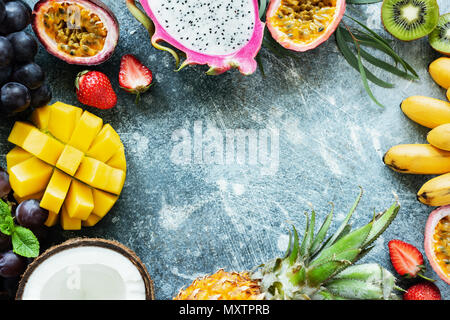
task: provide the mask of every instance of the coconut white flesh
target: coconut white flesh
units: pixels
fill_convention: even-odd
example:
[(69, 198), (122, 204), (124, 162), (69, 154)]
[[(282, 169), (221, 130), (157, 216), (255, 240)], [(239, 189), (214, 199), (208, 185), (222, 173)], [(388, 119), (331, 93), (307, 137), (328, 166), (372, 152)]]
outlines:
[(250, 41), (255, 27), (255, 10), (252, 0), (228, 0), (224, 1), (210, 0), (147, 0), (150, 7), (157, 20), (166, 31), (176, 40), (187, 48), (193, 51), (209, 55), (227, 55), (238, 51)]
[(113, 250), (95, 246), (86, 246), (67, 249), (50, 256), (39, 264), (29, 277), (24, 289), (22, 300), (146, 300), (146, 290), (144, 281), (139, 271), (127, 257)]

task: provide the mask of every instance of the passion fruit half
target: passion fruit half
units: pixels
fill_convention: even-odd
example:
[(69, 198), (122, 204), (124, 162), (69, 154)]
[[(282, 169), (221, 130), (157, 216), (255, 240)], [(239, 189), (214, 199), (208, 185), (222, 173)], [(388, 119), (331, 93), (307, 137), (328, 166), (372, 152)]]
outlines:
[(444, 282), (450, 284), (450, 204), (439, 208), (431, 212), (426, 224), (424, 246), (426, 255), (433, 269)]
[(39, 40), (49, 53), (70, 64), (83, 65), (97, 65), (103, 63), (111, 57), (117, 45), (119, 37), (119, 26), (118, 21), (114, 14), (105, 4), (98, 0), (41, 0), (36, 3), (32, 17), (32, 27)]
[(342, 19), (345, 12), (346, 4), (346, 0), (271, 0), (267, 13), (266, 22), (269, 30), (273, 38), (283, 47), (295, 51), (304, 52), (315, 48), (327, 40), (334, 32)]

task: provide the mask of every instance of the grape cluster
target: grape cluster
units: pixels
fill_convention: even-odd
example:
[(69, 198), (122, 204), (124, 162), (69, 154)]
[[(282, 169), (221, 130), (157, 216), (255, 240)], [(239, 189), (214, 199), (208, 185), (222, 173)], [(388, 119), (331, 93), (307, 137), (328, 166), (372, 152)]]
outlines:
[(3, 114), (10, 115), (21, 112), (30, 107), (36, 108), (45, 105), (51, 100), (52, 96), (51, 89), (45, 81), (45, 74), (41, 67), (33, 61), (38, 51), (38, 44), (35, 38), (24, 30), (31, 22), (32, 11), (29, 5), (21, 0), (7, 1), (9, 0), (0, 0), (0, 106), (0, 110)]
[[(0, 232), (0, 298), (4, 297), (9, 298), (14, 297), (21, 274), (24, 272), (30, 260), (14, 253), (12, 249), (12, 244), (11, 237)], [(40, 207), (40, 200), (30, 199), (21, 203), (16, 207), (13, 206), (12, 213), (15, 219), (16, 223), (23, 227), (30, 229), (40, 241), (44, 240), (48, 233), (48, 229), (45, 225), (48, 215), (48, 211)], [(9, 180), (9, 174), (0, 167), (0, 198), (6, 201), (11, 198), (12, 192)]]

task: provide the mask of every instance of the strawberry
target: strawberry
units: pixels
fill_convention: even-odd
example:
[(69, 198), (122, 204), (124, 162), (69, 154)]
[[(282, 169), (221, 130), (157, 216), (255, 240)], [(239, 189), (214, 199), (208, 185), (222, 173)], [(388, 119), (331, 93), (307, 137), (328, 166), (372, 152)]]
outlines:
[(78, 74), (75, 84), (78, 100), (83, 104), (101, 109), (109, 109), (114, 107), (117, 103), (117, 97), (107, 76), (101, 72), (95, 71), (83, 71)]
[(153, 76), (151, 70), (144, 65), (134, 56), (130, 54), (127, 54), (122, 57), (120, 68), (119, 77), (119, 83), (121, 87), (128, 92), (132, 93), (137, 95), (136, 99), (136, 103), (139, 101), (140, 95), (145, 92), (150, 88), (152, 84)]
[(411, 278), (418, 276), (430, 281), (435, 281), (425, 277), (421, 272), (425, 269), (423, 255), (417, 248), (410, 244), (399, 240), (391, 240), (388, 245), (389, 248), (390, 258), (393, 266), (399, 275), (404, 276)]
[(403, 296), (403, 300), (441, 300), (441, 294), (439, 289), (434, 283), (426, 281), (428, 282), (422, 282), (414, 285), (409, 288)]

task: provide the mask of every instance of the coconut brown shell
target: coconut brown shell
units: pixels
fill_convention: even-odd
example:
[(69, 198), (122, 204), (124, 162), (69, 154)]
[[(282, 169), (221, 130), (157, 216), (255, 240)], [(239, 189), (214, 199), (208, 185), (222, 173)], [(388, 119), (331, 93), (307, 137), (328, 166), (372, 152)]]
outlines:
[(27, 268), (21, 278), (16, 296), (16, 300), (22, 300), (23, 293), (29, 277), (40, 264), (41, 263), (53, 255), (68, 249), (76, 247), (83, 247), (94, 246), (101, 247), (113, 250), (121, 254), (130, 260), (136, 267), (139, 271), (145, 284), (146, 292), (146, 300), (155, 300), (154, 289), (154, 285), (147, 269), (135, 252), (117, 241), (98, 238), (74, 238), (52, 247), (47, 250), (34, 260)]

